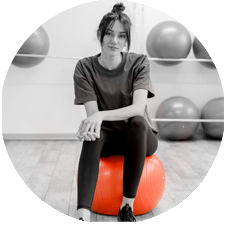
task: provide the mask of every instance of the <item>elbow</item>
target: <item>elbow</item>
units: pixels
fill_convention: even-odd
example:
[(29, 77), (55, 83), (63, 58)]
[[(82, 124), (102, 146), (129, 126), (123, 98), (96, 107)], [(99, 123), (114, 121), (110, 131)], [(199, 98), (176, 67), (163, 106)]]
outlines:
[(141, 111), (139, 114), (139, 116), (144, 117), (144, 111)]
[(145, 105), (139, 104), (133, 104), (134, 109), (133, 114), (134, 112), (133, 116), (139, 116), (144, 117)]
[(138, 106), (137, 116), (139, 116), (144, 117), (144, 113), (145, 107), (142, 107)]

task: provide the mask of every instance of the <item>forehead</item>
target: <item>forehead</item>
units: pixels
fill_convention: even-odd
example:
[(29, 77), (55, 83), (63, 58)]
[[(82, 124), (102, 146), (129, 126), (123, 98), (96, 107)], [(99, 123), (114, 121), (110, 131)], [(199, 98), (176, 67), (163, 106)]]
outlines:
[(109, 29), (113, 30), (115, 32), (125, 32), (124, 26), (123, 25), (120, 21), (116, 20), (113, 26), (109, 26)]

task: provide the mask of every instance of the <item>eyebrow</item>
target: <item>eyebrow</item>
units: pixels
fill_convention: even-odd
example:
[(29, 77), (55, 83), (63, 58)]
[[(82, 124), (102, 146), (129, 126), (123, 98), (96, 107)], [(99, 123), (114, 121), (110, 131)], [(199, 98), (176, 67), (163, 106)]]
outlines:
[[(110, 29), (106, 29), (106, 31), (109, 31), (114, 32), (114, 31)], [(126, 32), (122, 31), (124, 32), (120, 32), (118, 33), (122, 33), (126, 34)]]

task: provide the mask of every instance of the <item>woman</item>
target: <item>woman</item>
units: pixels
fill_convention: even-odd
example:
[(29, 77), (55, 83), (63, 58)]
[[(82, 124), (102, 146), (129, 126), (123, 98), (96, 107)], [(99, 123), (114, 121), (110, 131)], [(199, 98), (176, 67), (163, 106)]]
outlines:
[[(129, 17), (123, 13), (125, 6), (121, 3), (115, 5), (111, 12), (107, 13), (102, 19), (97, 30), (97, 36), (101, 45), (101, 53), (97, 55), (80, 60), (77, 64), (74, 75), (75, 93), (75, 104), (84, 104), (87, 114), (87, 118), (82, 121), (78, 130), (77, 135), (79, 139), (84, 141), (80, 158), (78, 172), (78, 218), (85, 221), (90, 221), (90, 213), (99, 171), (99, 164), (100, 156), (124, 155), (123, 199), (121, 206), (118, 210), (118, 221), (136, 221), (133, 211), (133, 203), (135, 198), (142, 172), (146, 156), (150, 156), (156, 151), (158, 144), (156, 136), (158, 131), (152, 126), (147, 110), (146, 99), (154, 96), (150, 80), (149, 61), (145, 55), (132, 53), (128, 53), (131, 41), (130, 33), (131, 23)], [(127, 52), (122, 51), (127, 48)]]

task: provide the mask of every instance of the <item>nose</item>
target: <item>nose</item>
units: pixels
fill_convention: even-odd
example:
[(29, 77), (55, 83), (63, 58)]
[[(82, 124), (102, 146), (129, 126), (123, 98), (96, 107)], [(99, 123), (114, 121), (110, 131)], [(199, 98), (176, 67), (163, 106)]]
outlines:
[(117, 36), (116, 35), (112, 38), (111, 42), (114, 44), (117, 44), (118, 42)]

